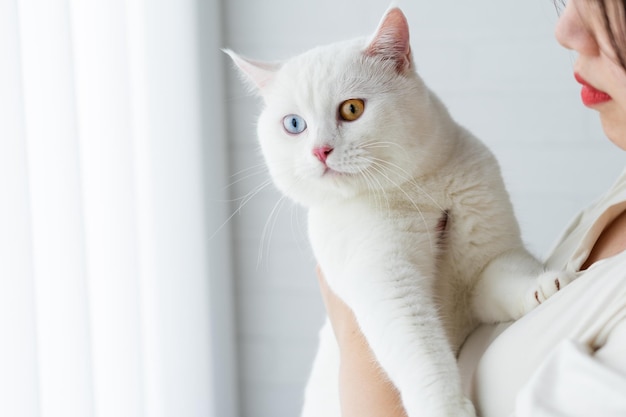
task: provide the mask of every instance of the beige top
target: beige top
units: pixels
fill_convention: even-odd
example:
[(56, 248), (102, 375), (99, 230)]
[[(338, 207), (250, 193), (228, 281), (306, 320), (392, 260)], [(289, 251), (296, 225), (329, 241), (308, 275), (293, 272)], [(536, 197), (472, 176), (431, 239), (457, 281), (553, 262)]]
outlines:
[[(576, 280), (533, 311), (512, 324), (484, 325), (470, 336), (461, 350), (459, 361), (466, 393), (475, 403), (480, 417), (505, 417), (626, 416), (626, 251), (612, 257), (596, 262), (587, 270), (579, 272)], [(604, 228), (626, 209), (626, 170), (606, 195), (578, 216), (567, 230), (546, 262), (549, 268), (579, 271)]]

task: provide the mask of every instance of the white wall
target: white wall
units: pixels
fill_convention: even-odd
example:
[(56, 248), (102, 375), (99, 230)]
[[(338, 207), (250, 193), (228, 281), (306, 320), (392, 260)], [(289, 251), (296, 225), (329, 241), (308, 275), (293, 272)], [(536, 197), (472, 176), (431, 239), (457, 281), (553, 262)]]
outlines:
[[(623, 156), (603, 135), (596, 115), (582, 106), (572, 74), (573, 55), (561, 49), (552, 36), (556, 13), (551, 0), (493, 0), (455, 1), (409, 0), (396, 2), (405, 12), (411, 25), (413, 53), (421, 75), (444, 100), (457, 120), (471, 129), (489, 145), (499, 158), (527, 243), (535, 253), (544, 256), (573, 214), (607, 188), (623, 167)], [(323, 319), (323, 309), (317, 291), (312, 258), (306, 243), (304, 213), (288, 203), (272, 217), (271, 212), (280, 197), (270, 186), (253, 197), (230, 222), (234, 230), (239, 373), (243, 417), (294, 417), (300, 407), (302, 390), (315, 349), (317, 329)], [(274, 1), (224, 0), (225, 46), (249, 56), (264, 59), (281, 59), (317, 45), (371, 33), (389, 4), (388, 0), (361, 0)], [(256, 144), (254, 123), (260, 107), (259, 101), (246, 93), (233, 71), (227, 71), (227, 103), (233, 181), (238, 181), (230, 189), (232, 199), (244, 197), (267, 178), (258, 168), (242, 171), (262, 163)], [(258, 253), (263, 257), (257, 266)]]

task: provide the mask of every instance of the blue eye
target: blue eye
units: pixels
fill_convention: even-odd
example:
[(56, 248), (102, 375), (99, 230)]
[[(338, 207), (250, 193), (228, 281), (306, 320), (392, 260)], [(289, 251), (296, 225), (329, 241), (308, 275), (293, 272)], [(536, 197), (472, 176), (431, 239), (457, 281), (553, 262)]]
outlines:
[(307, 127), (305, 120), (301, 117), (297, 115), (287, 115), (283, 120), (283, 125), (285, 129), (288, 133), (295, 134), (299, 134), (303, 132)]

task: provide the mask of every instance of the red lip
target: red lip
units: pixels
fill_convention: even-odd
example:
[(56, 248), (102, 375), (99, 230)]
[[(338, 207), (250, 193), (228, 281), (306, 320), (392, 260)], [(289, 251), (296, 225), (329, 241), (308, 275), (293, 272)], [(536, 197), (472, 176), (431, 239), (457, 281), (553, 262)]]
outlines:
[(574, 75), (577, 82), (578, 82), (583, 86), (581, 90), (581, 97), (584, 105), (591, 107), (592, 106), (610, 101), (612, 100), (611, 96), (604, 92), (596, 89), (578, 74), (576, 72)]

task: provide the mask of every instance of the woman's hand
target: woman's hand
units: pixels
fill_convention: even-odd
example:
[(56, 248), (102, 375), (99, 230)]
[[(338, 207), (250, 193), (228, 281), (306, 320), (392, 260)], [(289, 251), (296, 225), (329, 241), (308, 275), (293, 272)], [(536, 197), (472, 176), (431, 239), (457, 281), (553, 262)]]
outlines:
[(317, 274), (324, 303), (339, 346), (340, 355), (339, 388), (342, 417), (406, 417), (401, 401), (399, 393), (379, 365), (358, 325), (353, 312), (329, 287), (318, 265)]
[(319, 266), (317, 266), (316, 270), (321, 292), (329, 319), (330, 319), (334, 333), (340, 348), (347, 347), (352, 352), (357, 346), (360, 350), (366, 347), (369, 348), (365, 339), (358, 325), (353, 312), (330, 288), (327, 283)]

